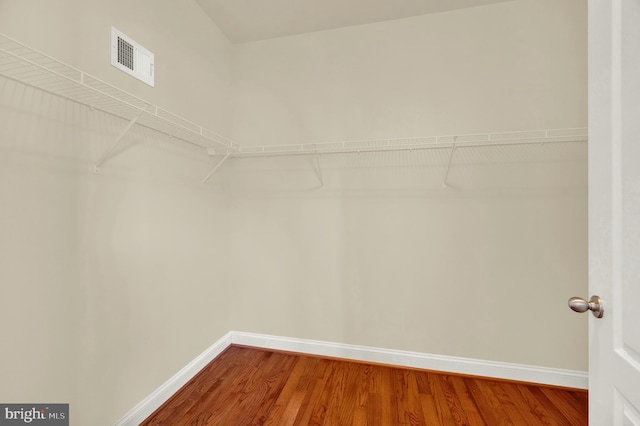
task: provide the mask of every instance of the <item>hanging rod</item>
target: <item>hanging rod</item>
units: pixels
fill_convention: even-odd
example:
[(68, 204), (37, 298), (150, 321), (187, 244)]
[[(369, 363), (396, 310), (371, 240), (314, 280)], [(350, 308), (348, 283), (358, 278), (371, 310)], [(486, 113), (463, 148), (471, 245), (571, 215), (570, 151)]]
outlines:
[(361, 140), (300, 144), (253, 146), (242, 146), (239, 153), (232, 154), (238, 157), (254, 157), (304, 155), (354, 153), (421, 150), (430, 149), (446, 149), (450, 150), (455, 146), (456, 148), (513, 145), (525, 145), (563, 143), (577, 143), (588, 142), (587, 128), (570, 128), (564, 129), (522, 131), (478, 134), (469, 134), (423, 137), (369, 140)]

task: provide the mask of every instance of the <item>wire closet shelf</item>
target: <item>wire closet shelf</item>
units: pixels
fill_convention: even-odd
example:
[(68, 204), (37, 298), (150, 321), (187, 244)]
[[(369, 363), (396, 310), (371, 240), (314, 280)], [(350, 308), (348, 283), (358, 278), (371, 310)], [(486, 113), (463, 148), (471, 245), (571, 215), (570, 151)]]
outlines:
[(5, 35), (0, 33), (0, 75), (10, 79), (46, 92), (87, 106), (151, 129), (204, 149), (214, 149), (223, 152), (239, 152), (239, 146), (232, 141), (217, 133), (170, 112), (84, 72), (23, 44)]
[(170, 136), (180, 141), (200, 147), (209, 154), (223, 154), (233, 157), (247, 157), (332, 154), (366, 152), (401, 151), (448, 148), (452, 149), (477, 146), (521, 145), (581, 142), (587, 142), (587, 129), (579, 128), (439, 136), (364, 140), (274, 145), (241, 145), (224, 136), (168, 111), (19, 42), (0, 32), (0, 75), (18, 82), (124, 119), (133, 124), (140, 125)]

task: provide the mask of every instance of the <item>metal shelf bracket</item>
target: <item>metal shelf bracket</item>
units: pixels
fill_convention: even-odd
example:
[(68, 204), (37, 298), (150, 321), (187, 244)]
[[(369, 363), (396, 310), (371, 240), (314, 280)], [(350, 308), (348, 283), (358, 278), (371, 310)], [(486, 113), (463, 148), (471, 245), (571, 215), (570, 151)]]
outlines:
[(112, 145), (103, 155), (100, 160), (96, 165), (94, 169), (95, 173), (100, 173), (101, 168), (104, 163), (110, 158), (111, 158), (115, 150), (120, 144), (125, 135), (128, 133), (131, 128), (145, 112), (143, 109), (139, 114), (130, 120), (129, 123), (125, 126)]
[(201, 182), (203, 186), (209, 179), (227, 159), (231, 154), (229, 151), (222, 159), (221, 159), (205, 177)]
[[(453, 143), (451, 149), (448, 162), (447, 168), (444, 177), (442, 185), (442, 188), (446, 189), (449, 188), (448, 181), (448, 179), (453, 159), (456, 148), (456, 143)], [(453, 139), (457, 141), (457, 137)]]
[(316, 154), (314, 155), (314, 159), (315, 165), (314, 170), (319, 181), (322, 189), (325, 189), (325, 184), (323, 175), (319, 160), (319, 155), (316, 151)]

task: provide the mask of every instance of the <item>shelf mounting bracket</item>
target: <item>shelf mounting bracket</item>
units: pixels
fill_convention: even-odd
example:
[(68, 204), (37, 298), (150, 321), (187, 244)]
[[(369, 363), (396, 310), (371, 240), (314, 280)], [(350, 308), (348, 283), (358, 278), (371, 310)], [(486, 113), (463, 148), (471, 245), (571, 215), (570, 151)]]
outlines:
[(229, 151), (213, 168), (205, 177), (201, 182), (203, 186), (209, 179), (218, 169), (227, 159), (231, 154)]
[[(444, 177), (442, 185), (442, 188), (446, 189), (449, 188), (448, 181), (448, 179), (453, 159), (455, 151), (457, 147), (455, 141), (452, 145), (449, 157), (447, 168)], [(454, 140), (454, 141), (457, 140), (457, 136)]]
[(103, 155), (100, 160), (96, 165), (94, 171), (97, 173), (99, 173), (102, 166), (108, 159), (112, 157), (114, 151), (119, 145), (124, 137), (135, 123), (137, 122), (140, 117), (144, 114), (145, 110), (141, 110), (139, 114), (130, 120), (128, 124), (125, 126), (112, 145)]
[(315, 165), (314, 170), (319, 181), (322, 189), (325, 189), (325, 184), (323, 175), (319, 160), (319, 158), (320, 154), (316, 151), (314, 158)]

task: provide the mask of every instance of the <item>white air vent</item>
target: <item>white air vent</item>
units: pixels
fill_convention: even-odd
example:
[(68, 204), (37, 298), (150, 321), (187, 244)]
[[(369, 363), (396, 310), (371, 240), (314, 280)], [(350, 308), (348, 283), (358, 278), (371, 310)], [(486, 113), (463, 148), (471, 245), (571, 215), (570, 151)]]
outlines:
[(111, 38), (111, 64), (123, 71), (137, 78), (150, 86), (154, 87), (154, 54), (146, 49), (118, 30), (112, 27)]

